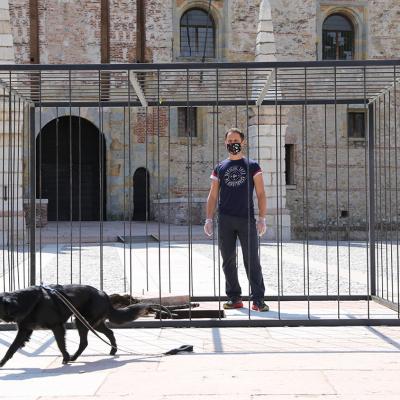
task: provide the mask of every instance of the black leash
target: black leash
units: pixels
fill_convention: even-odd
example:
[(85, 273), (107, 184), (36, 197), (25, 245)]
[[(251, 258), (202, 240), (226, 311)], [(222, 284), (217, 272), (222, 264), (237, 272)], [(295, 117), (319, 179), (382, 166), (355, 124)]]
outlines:
[[(133, 353), (129, 350), (120, 347), (118, 348), (107, 341), (100, 336), (85, 318), (76, 308), (61, 292), (56, 289), (41, 284), (40, 288), (51, 294), (55, 294), (65, 305), (83, 325), (102, 341), (111, 347), (117, 350), (121, 350), (128, 354), (137, 355), (153, 356), (168, 355), (173, 355), (184, 352), (193, 352), (193, 345), (183, 345), (178, 348), (172, 349), (164, 353), (157, 353), (153, 354), (145, 353)], [(169, 309), (164, 306), (156, 304), (149, 304), (148, 307), (158, 307), (162, 309), (168, 313), (171, 318), (171, 313)]]

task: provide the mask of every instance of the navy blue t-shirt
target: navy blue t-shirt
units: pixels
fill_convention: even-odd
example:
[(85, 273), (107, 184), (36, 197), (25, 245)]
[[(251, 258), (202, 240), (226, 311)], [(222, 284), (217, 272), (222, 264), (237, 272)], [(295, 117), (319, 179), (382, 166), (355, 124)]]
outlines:
[[(248, 218), (248, 205), (250, 199), (250, 217), (254, 217), (254, 206), (253, 199), (254, 183), (253, 178), (262, 172), (258, 163), (250, 159), (243, 158), (238, 160), (233, 160), (227, 159), (218, 164), (213, 171), (211, 178), (219, 181), (220, 186), (219, 207), (219, 214)], [(248, 175), (251, 178), (248, 180)]]

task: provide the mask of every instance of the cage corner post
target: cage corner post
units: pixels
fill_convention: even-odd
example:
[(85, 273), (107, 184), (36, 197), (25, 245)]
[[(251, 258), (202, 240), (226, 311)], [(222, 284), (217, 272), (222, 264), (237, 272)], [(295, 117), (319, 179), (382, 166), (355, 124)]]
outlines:
[(374, 104), (370, 103), (368, 106), (368, 164), (369, 186), (368, 217), (369, 215), (368, 228), (369, 247), (370, 289), (370, 296), (376, 296), (376, 276), (375, 253), (375, 188), (374, 171), (375, 167), (374, 158), (374, 150), (375, 152), (374, 143)]

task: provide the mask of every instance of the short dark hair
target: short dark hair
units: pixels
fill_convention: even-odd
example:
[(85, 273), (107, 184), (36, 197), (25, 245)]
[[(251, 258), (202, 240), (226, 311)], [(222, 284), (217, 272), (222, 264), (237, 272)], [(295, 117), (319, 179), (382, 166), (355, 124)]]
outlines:
[(238, 133), (240, 135), (242, 142), (245, 138), (245, 136), (243, 132), (242, 132), (237, 128), (231, 128), (227, 130), (225, 134), (225, 139), (226, 139), (228, 134), (231, 133)]

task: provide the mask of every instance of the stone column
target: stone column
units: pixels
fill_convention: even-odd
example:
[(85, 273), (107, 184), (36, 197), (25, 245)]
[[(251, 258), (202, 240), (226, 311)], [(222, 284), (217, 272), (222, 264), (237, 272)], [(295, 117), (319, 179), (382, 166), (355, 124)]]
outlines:
[[(0, 207), (0, 245), (9, 245), (11, 240), (15, 241), (16, 238), (22, 241), (22, 230), (26, 228), (23, 213), (23, 160), (22, 147), (23, 135), (13, 131), (14, 127), (19, 127), (22, 133), (23, 121), (23, 111), (22, 102), (20, 113), (18, 113), (18, 103), (13, 102), (11, 116), (9, 112), (9, 102), (7, 98), (3, 107), (3, 101), (0, 101), (0, 200), (2, 204)], [(13, 38), (11, 32), (9, 9), (9, 4), (8, 0), (0, 0), (0, 64), (14, 64), (15, 60), (14, 57)]]
[[(249, 156), (258, 160), (263, 171), (267, 201), (267, 239), (276, 239), (277, 235), (284, 240), (290, 240), (290, 216), (286, 206), (285, 163), (285, 153), (284, 149), (287, 124), (286, 112), (282, 106), (281, 114), (279, 107), (271, 106), (259, 106), (259, 116), (255, 107), (249, 120)], [(261, 0), (256, 43), (256, 61), (263, 61), (272, 62), (276, 61), (276, 48), (270, 2), (269, 0)], [(275, 84), (273, 79), (271, 89), (275, 94)], [(268, 72), (262, 81), (267, 82)], [(279, 81), (278, 84), (278, 97), (281, 95), (279, 91)]]

